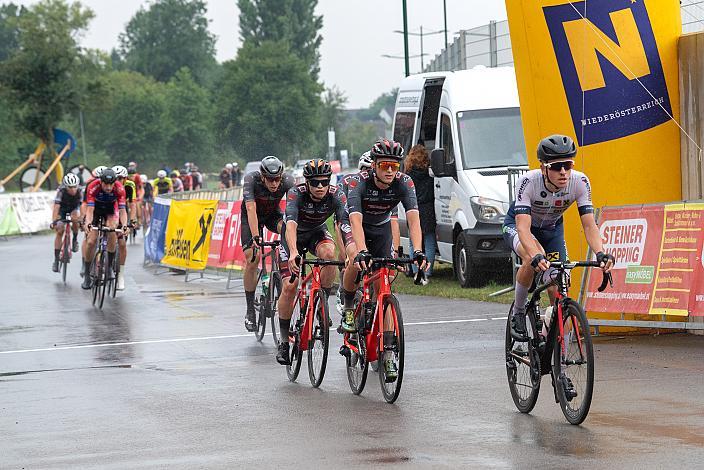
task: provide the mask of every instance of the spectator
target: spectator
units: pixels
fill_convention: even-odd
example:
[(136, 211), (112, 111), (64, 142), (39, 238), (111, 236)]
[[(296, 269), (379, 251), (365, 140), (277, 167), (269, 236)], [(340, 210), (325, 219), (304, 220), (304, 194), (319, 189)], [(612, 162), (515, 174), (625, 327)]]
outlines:
[(196, 165), (192, 164), (191, 167), (191, 174), (193, 182), (192, 186), (194, 191), (196, 191), (202, 189), (203, 180), (202, 175)]
[[(434, 206), (434, 178), (429, 175), (429, 159), (427, 151), (423, 145), (415, 145), (410, 151), (404, 163), (405, 167), (405, 171), (412, 179), (416, 188), (416, 194), (418, 203), (420, 219), (420, 223), (423, 236), (423, 248), (428, 260), (429, 266), (426, 272), (426, 278), (432, 275), (433, 265), (436, 252), (436, 220)], [(411, 243), (410, 251), (411, 253), (415, 250)], [(417, 268), (413, 266), (415, 273)], [(426, 280), (423, 284), (428, 284)]]
[(240, 185), (241, 179), (241, 171), (237, 162), (233, 162), (232, 165), (231, 177), (232, 183), (232, 187), (235, 187)]
[(220, 189), (229, 189), (232, 185), (232, 172), (233, 166), (231, 163), (227, 163), (221, 172), (219, 176), (220, 180), (220, 186), (219, 184)]

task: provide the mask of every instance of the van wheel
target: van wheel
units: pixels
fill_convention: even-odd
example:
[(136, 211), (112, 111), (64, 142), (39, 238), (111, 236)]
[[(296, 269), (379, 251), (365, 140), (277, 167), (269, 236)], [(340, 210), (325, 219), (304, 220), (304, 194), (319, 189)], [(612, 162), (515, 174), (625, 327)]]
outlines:
[(479, 267), (474, 263), (467, 247), (468, 243), (464, 233), (460, 233), (456, 241), (453, 264), (455, 275), (461, 287), (465, 288), (478, 286), (481, 278), (481, 273)]

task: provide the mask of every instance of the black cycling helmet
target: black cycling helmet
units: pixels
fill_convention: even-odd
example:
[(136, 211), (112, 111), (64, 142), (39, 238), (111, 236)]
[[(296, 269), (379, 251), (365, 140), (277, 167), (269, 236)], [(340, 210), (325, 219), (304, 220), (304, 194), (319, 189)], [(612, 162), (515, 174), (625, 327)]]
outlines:
[(541, 140), (537, 149), (537, 156), (539, 160), (544, 163), (547, 163), (554, 160), (574, 158), (577, 153), (577, 149), (573, 139), (568, 136), (555, 134)]
[(273, 156), (268, 156), (261, 160), (260, 171), (261, 175), (265, 177), (275, 177), (279, 176), (283, 173), (284, 169), (284, 165), (277, 157)]
[(137, 171), (135, 167), (129, 167), (128, 166), (127, 171), (129, 175), (133, 175), (137, 173)]
[(100, 177), (101, 182), (107, 184), (114, 184), (117, 180), (117, 176), (114, 170), (110, 168), (106, 168), (102, 173)]
[(330, 177), (332, 173), (332, 169), (330, 164), (328, 161), (321, 159), (314, 159), (316, 160), (311, 160), (306, 163), (303, 169), (303, 175), (306, 179), (316, 177)]
[(384, 139), (379, 139), (373, 146), (370, 152), (372, 158), (376, 159), (379, 158), (388, 158), (400, 161), (404, 158), (404, 150), (400, 143), (392, 140)]

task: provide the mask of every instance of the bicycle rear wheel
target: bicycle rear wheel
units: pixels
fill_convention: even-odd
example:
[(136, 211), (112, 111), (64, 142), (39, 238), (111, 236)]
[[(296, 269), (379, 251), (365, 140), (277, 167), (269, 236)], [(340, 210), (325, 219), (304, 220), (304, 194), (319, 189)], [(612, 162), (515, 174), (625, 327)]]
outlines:
[[(581, 306), (572, 300), (567, 300), (564, 305), (563, 316), (563, 339), (565, 350), (564, 354), (559, 341), (559, 332), (555, 336), (552, 365), (556, 391), (560, 406), (565, 417), (570, 424), (576, 425), (582, 423), (586, 418), (590, 408), (593, 393), (594, 365), (593, 347), (587, 318)], [(577, 395), (571, 398), (566, 396), (563, 384), (562, 374), (570, 380)], [(553, 328), (559, 328), (556, 321)]]
[(297, 297), (294, 305), (294, 309), (292, 313), (291, 322), (291, 329), (288, 336), (295, 338), (294, 343), (290, 345), (290, 363), (286, 366), (288, 378), (291, 382), (295, 382), (300, 371), (302, 355), (302, 351), (300, 348), (300, 330), (304, 322), (305, 312), (301, 312), (299, 300)]
[(328, 314), (328, 298), (326, 293), (322, 290), (318, 290), (313, 299), (312, 335), (308, 347), (308, 369), (310, 382), (313, 387), (319, 387), (325, 374), (329, 347), (329, 326), (327, 320)]
[(527, 315), (526, 324), (530, 340), (526, 342), (515, 342), (510, 333), (510, 325), (513, 312), (513, 303), (510, 308), (506, 326), (505, 337), (506, 368), (509, 387), (514, 404), (521, 413), (530, 413), (536, 404), (539, 393), (541, 380), (540, 365), (540, 359), (537, 351), (533, 346), (533, 341), (535, 329), (532, 314)]
[[(384, 300), (383, 311), (387, 315), (392, 315), (396, 317), (396, 323), (394, 326), (394, 342), (391, 344), (384, 344), (384, 350), (379, 349), (378, 354), (378, 365), (379, 377), (382, 393), (385, 399), (389, 403), (394, 403), (397, 399), (400, 392), (402, 383), (404, 366), (404, 332), (402, 314), (398, 301), (392, 294)], [(396, 365), (397, 371), (397, 378), (392, 381), (386, 374), (384, 361), (389, 359), (393, 360)]]
[(366, 353), (366, 337), (362, 334), (356, 333), (352, 333), (347, 336), (349, 342), (356, 344), (359, 352), (349, 351), (349, 356), (346, 356), (346, 367), (348, 382), (352, 391), (356, 395), (361, 394), (365, 386), (367, 378), (369, 366)]
[(271, 275), (270, 279), (269, 296), (269, 309), (268, 313), (271, 323), (271, 330), (275, 345), (278, 347), (280, 340), (280, 327), (278, 309), (278, 302), (282, 289), (282, 281), (279, 272), (274, 271)]
[(111, 269), (113, 276), (110, 281), (109, 288), (110, 295), (113, 299), (116, 297), (117, 287), (117, 278), (119, 274), (120, 270), (120, 249), (119, 244), (116, 244), (116, 249), (114, 258), (113, 265)]

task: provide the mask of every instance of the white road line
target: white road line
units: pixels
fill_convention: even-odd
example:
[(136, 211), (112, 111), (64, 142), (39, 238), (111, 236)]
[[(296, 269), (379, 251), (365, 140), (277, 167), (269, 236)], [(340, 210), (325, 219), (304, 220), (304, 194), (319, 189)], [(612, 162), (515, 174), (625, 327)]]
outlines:
[[(23, 353), (42, 352), (85, 349), (146, 344), (156, 344), (186, 342), (239, 338), (252, 337), (252, 333), (247, 334), (241, 334), (180, 338), (150, 340), (118, 342), (67, 346), (63, 346), (18, 350), (0, 351), (0, 355), (19, 354)], [(413, 322), (405, 323), (406, 326), (459, 323), (476, 322), (495, 320), (504, 320), (505, 317), (497, 318), (476, 318), (468, 319), (448, 320)]]

